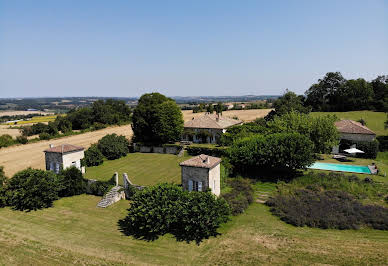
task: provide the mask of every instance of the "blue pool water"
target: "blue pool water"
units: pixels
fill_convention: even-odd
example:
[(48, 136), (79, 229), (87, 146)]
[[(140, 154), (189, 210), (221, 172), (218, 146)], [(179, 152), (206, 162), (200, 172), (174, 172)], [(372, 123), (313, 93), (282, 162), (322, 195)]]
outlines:
[(349, 172), (367, 174), (371, 174), (370, 169), (366, 166), (351, 165), (339, 164), (325, 163), (315, 162), (314, 164), (307, 168), (313, 169), (328, 170), (334, 171)]

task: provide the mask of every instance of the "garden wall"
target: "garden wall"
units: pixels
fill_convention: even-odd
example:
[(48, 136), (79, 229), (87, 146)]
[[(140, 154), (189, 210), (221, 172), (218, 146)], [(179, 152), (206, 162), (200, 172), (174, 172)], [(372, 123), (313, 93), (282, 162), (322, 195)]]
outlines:
[(183, 148), (183, 146), (174, 144), (168, 144), (161, 146), (150, 146), (133, 143), (133, 148), (134, 152), (149, 153), (171, 154), (177, 155)]

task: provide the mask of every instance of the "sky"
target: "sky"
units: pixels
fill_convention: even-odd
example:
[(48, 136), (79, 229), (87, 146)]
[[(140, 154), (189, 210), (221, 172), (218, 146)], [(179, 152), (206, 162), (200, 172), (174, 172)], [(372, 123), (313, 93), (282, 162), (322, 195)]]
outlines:
[(0, 98), (13, 97), (90, 96), (135, 97), (147, 92), (160, 92), (169, 96), (280, 95), (287, 89), (302, 94), (314, 83), (328, 72), (339, 71), (348, 79), (361, 77), (370, 80), (382, 74), (388, 74), (388, 1), (361, 0), (321, 1), (252, 1), (202, 0), (158, 1), (121, 1), (79, 0), (38, 1), (0, 0)]

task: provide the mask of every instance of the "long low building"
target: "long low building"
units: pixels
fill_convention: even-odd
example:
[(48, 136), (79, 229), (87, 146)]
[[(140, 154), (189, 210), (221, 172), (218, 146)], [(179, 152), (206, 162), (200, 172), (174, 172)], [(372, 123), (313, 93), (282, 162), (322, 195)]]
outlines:
[(225, 133), (227, 129), (232, 126), (244, 123), (241, 120), (224, 117), (218, 114), (212, 114), (206, 113), (205, 115), (195, 118), (189, 121), (185, 122), (184, 127), (183, 140), (187, 141), (191, 141), (195, 143), (218, 143), (219, 139), (223, 133)]

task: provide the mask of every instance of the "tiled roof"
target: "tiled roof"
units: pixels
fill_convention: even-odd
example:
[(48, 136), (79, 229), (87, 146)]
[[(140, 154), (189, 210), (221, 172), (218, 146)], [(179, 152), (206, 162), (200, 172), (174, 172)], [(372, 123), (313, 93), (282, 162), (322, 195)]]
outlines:
[(200, 154), (202, 155), (197, 156), (180, 163), (180, 166), (187, 166), (205, 168), (212, 168), (221, 162), (221, 159), (217, 157), (207, 156), (209, 155)]
[(80, 146), (77, 146), (69, 144), (63, 144), (58, 146), (52, 147), (44, 151), (44, 152), (61, 153), (66, 153), (75, 151), (79, 151), (84, 150), (84, 148)]
[(376, 135), (374, 132), (365, 126), (364, 127), (361, 123), (351, 120), (343, 120), (335, 122), (335, 125), (340, 133), (360, 134), (375, 135)]
[(225, 117), (224, 118), (221, 114), (218, 118), (218, 115), (214, 114), (206, 114), (204, 115), (193, 119), (189, 121), (185, 122), (184, 127), (187, 128), (197, 128), (218, 129), (225, 129), (234, 125), (240, 124), (243, 122), (242, 121)]

